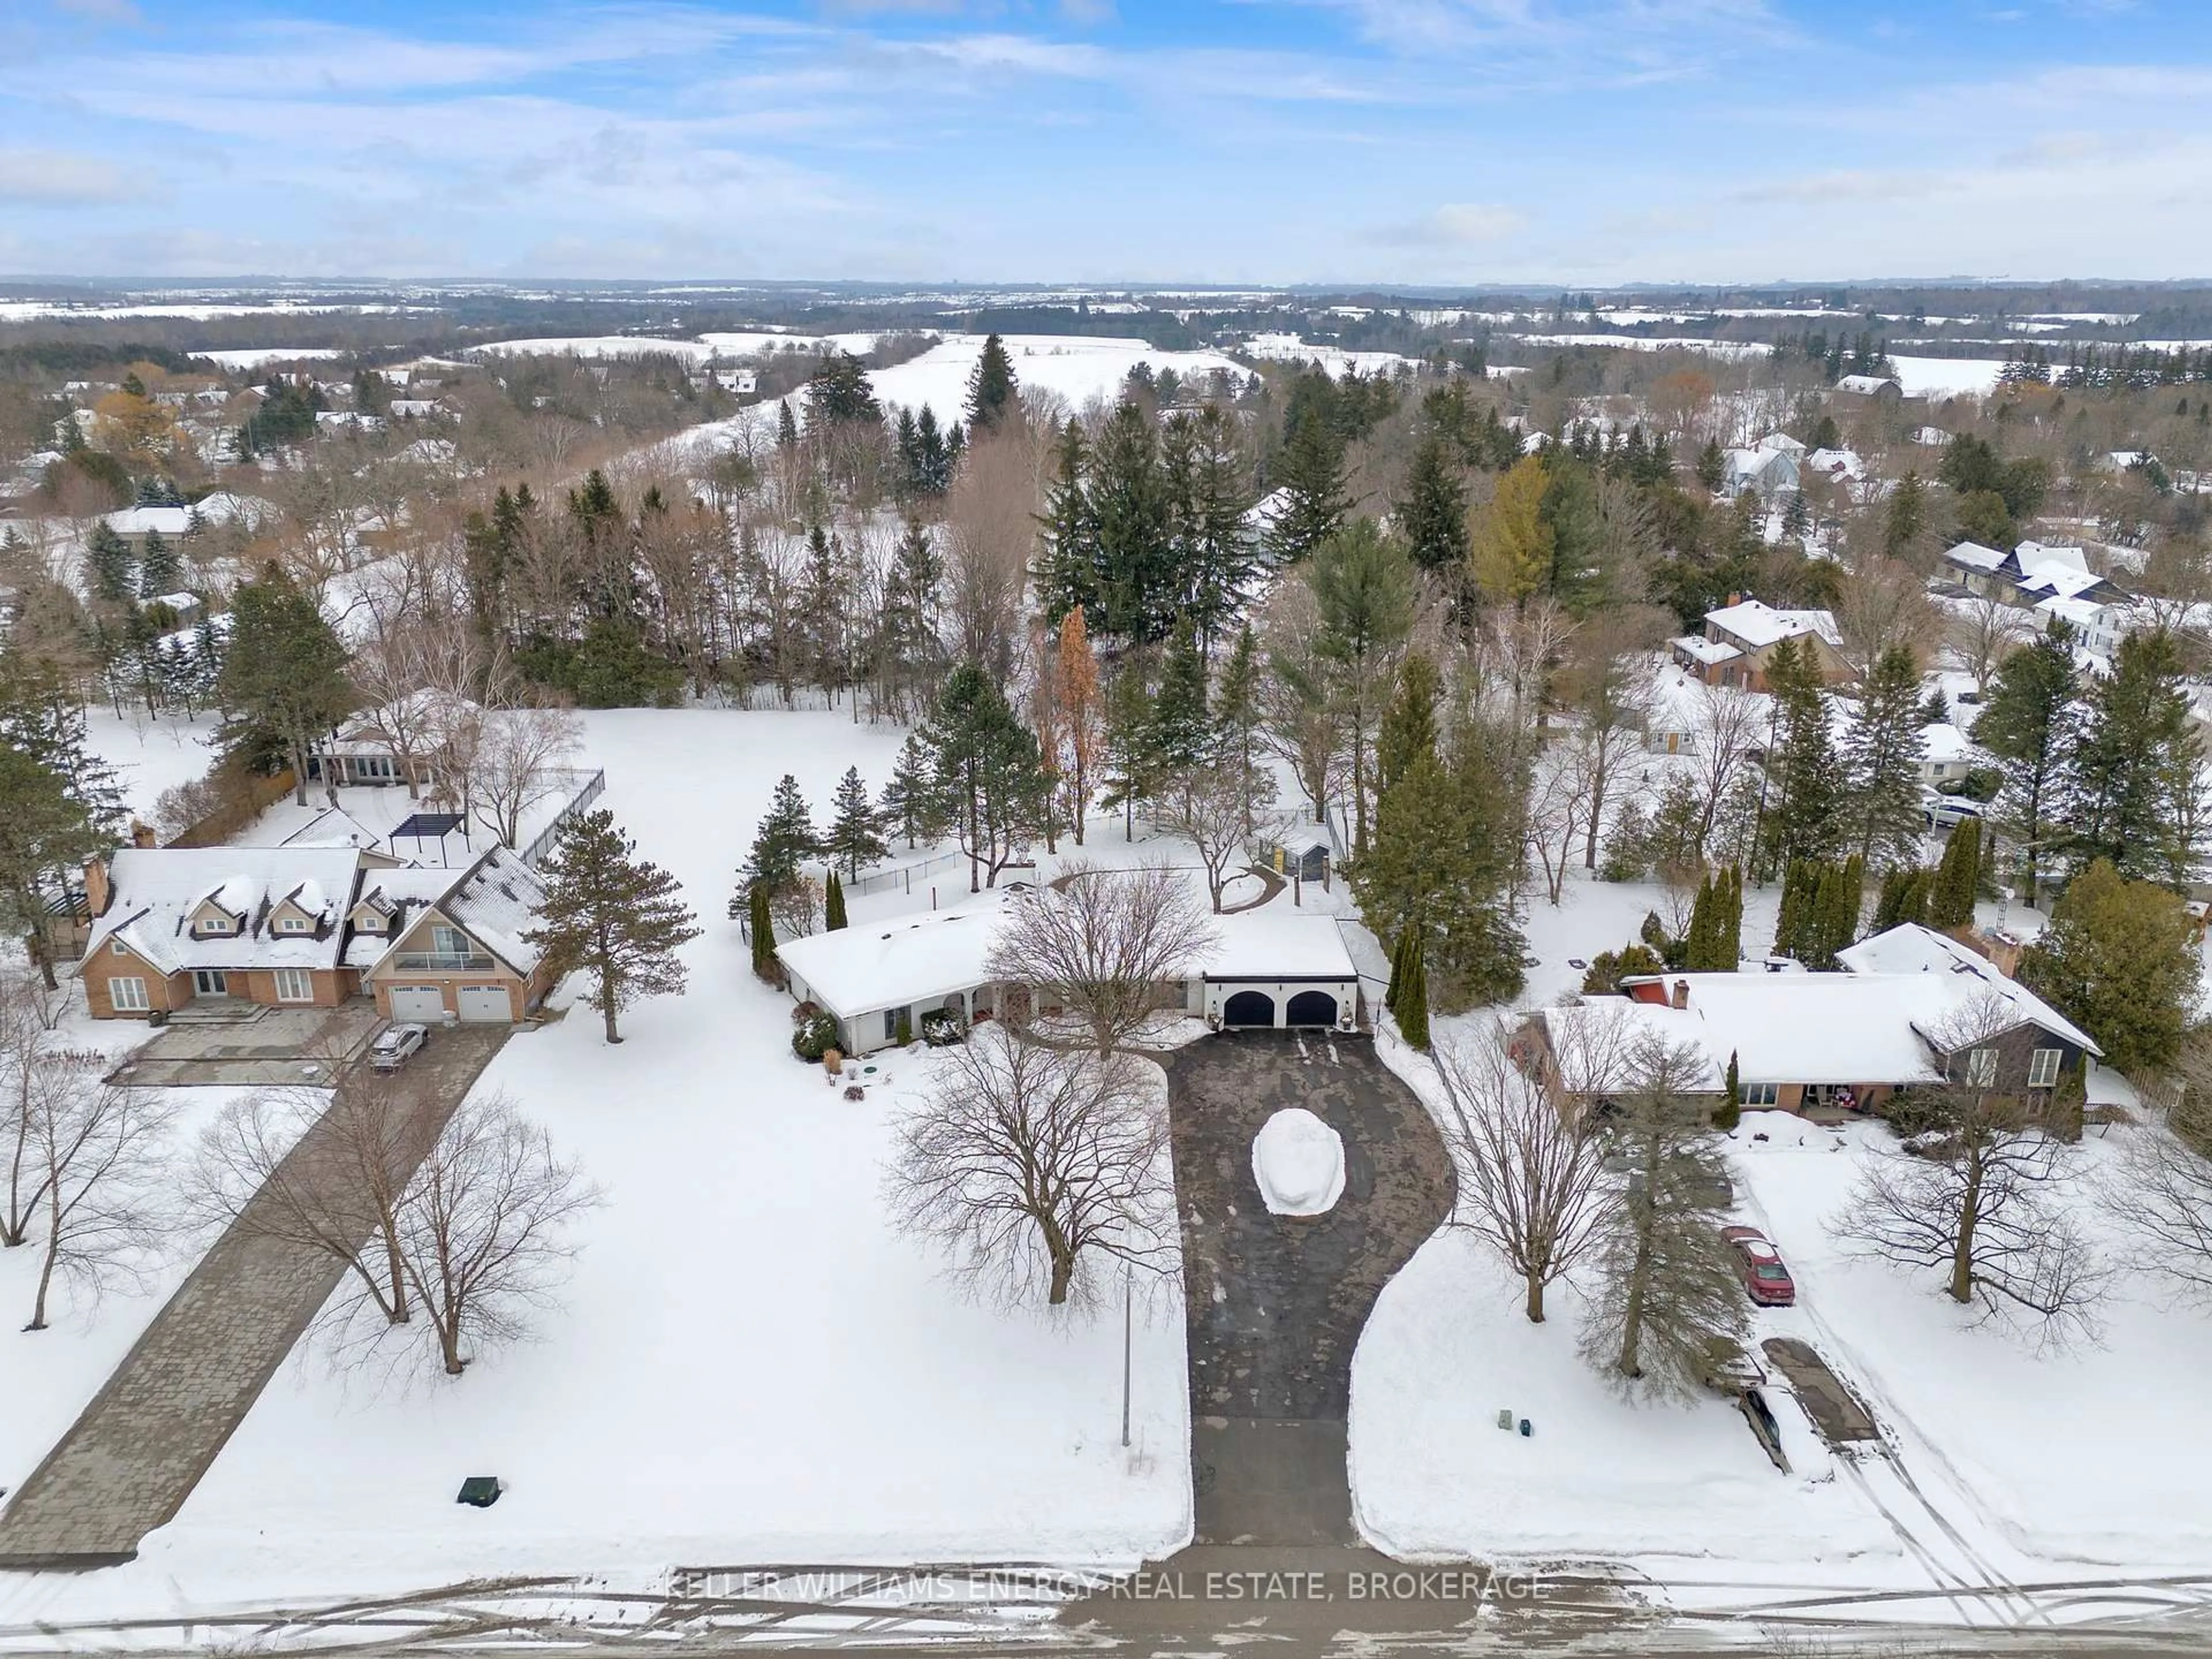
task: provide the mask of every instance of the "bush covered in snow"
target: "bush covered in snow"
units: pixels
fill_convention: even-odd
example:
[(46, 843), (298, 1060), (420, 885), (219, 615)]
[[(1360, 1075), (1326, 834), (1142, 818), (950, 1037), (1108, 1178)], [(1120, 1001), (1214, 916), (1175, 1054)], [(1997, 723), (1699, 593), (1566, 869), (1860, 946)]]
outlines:
[(793, 1010), (793, 1048), (799, 1057), (811, 1063), (819, 1063), (826, 1052), (838, 1042), (838, 1032), (835, 1018), (814, 1003), (805, 1001)]
[(946, 1047), (961, 1042), (965, 1035), (965, 1025), (960, 1015), (955, 1011), (940, 1008), (923, 1014), (921, 1024), (921, 1036), (925, 1043), (932, 1047)]

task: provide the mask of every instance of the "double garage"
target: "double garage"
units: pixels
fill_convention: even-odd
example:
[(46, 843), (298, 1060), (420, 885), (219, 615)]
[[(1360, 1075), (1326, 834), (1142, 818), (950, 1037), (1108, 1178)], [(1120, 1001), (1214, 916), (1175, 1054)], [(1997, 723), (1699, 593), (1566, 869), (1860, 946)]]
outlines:
[(453, 987), (450, 1001), (447, 988), (437, 985), (392, 985), (384, 989), (390, 1018), (395, 1022), (436, 1024), (453, 1018), (463, 1023), (514, 1024), (516, 1018), (514, 992), (507, 983), (464, 984)]
[(1224, 1027), (1328, 1027), (1337, 1025), (1343, 1001), (1339, 994), (1341, 988), (1295, 989), (1279, 986), (1233, 989), (1219, 999), (1220, 1021)]

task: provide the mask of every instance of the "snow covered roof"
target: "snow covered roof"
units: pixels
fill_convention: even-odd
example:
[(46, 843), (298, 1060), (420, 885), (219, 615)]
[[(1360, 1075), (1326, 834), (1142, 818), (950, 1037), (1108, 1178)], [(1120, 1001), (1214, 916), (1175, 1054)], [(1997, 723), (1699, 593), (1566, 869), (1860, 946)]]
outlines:
[(306, 822), (283, 836), (274, 844), (286, 848), (376, 848), (381, 838), (341, 808), (326, 806), (314, 811)]
[(1319, 980), (1351, 981), (1358, 976), (1334, 917), (1271, 904), (1256, 910), (1212, 918), (1218, 939), (1202, 964), (1202, 976), (1208, 981), (1275, 981)]
[(1711, 666), (1741, 657), (1743, 653), (1738, 647), (1695, 635), (1685, 635), (1675, 638), (1672, 642), (1675, 648), (1694, 660)]
[(439, 910), (507, 963), (526, 976), (537, 967), (544, 954), (538, 945), (523, 940), (522, 933), (536, 925), (546, 896), (544, 882), (511, 849), (498, 846), (488, 851), (435, 902)]
[(1886, 389), (1902, 391), (1899, 382), (1890, 377), (1866, 374), (1852, 374), (1841, 377), (1836, 383), (1836, 390), (1860, 395), (1874, 395)]
[(1948, 548), (1943, 556), (1947, 562), (1961, 568), (1984, 573), (1993, 573), (2003, 566), (2008, 557), (2006, 553), (1966, 539)]
[(1832, 477), (1857, 478), (1863, 471), (1863, 463), (1856, 453), (1847, 449), (1823, 449), (1813, 450), (1804, 457), (1804, 465), (1814, 471), (1826, 474)]
[(184, 536), (190, 526), (190, 509), (183, 507), (161, 506), (137, 506), (106, 514), (103, 520), (111, 530), (122, 536), (143, 536), (152, 531), (167, 538)]
[(1947, 763), (1974, 759), (1982, 754), (1966, 731), (1952, 721), (1930, 723), (1922, 729), (1923, 758), (1928, 762)]
[(1700, 1012), (1609, 995), (1537, 1011), (1534, 1017), (1545, 1026), (1554, 1057), (1560, 1057), (1566, 1087), (1576, 1093), (1614, 1094), (1632, 1090), (1639, 1083), (1644, 1056), (1655, 1043), (1671, 1050), (1688, 1050), (1695, 1055), (1696, 1075), (1684, 1085), (1692, 1092), (1720, 1093), (1725, 1087), (1726, 1053), (1714, 1051), (1712, 1031)]
[(1795, 456), (1803, 456), (1808, 446), (1786, 433), (1774, 431), (1759, 439), (1756, 447), (1759, 450), (1778, 452)]
[(2045, 559), (2032, 563), (2022, 559), (2023, 574), (2017, 584), (2023, 593), (2039, 593), (2069, 599), (2075, 598), (2103, 584), (2105, 579), (2074, 562), (2061, 559)]
[(1814, 634), (1832, 647), (1841, 647), (1841, 635), (1832, 612), (1825, 609), (1780, 611), (1754, 599), (1706, 613), (1707, 624), (1719, 629), (1752, 651), (1789, 639)]
[(884, 923), (867, 924), (785, 940), (776, 946), (777, 957), (813, 998), (842, 1018), (879, 1009), (905, 1006), (973, 988), (989, 981), (983, 967), (996, 936), (1000, 915), (1011, 896), (1001, 890), (945, 910)]
[[(164, 974), (199, 968), (226, 969), (333, 967), (338, 960), (341, 935), (331, 895), (349, 902), (360, 864), (353, 848), (125, 848), (110, 860), (111, 902), (94, 924), (87, 948), (88, 963), (118, 939)], [(267, 927), (270, 909), (288, 899), (323, 922), (314, 931), (281, 934)], [(242, 924), (235, 933), (194, 935), (190, 919), (210, 901)]]
[(1954, 995), (1960, 1007), (1977, 995), (1991, 993), (2007, 1002), (2023, 1021), (2032, 1022), (2097, 1055), (2103, 1052), (2091, 1037), (2027, 987), (2001, 973), (1991, 962), (1955, 939), (1923, 926), (1907, 922), (1837, 952), (1838, 962), (1854, 975), (1941, 975), (1963, 988)]
[(456, 884), (453, 870), (410, 866), (368, 872), (353, 908), (358, 913), (364, 906), (386, 920), (385, 932), (366, 932), (357, 925), (348, 939), (343, 957), (344, 965), (362, 970), (373, 968), (409, 929), (422, 910), (443, 897)]
[(2080, 545), (2046, 544), (2034, 539), (2022, 540), (2015, 548), (2014, 556), (2022, 571), (2032, 570), (2040, 566), (2060, 565), (2084, 571), (2088, 568), (2085, 550)]

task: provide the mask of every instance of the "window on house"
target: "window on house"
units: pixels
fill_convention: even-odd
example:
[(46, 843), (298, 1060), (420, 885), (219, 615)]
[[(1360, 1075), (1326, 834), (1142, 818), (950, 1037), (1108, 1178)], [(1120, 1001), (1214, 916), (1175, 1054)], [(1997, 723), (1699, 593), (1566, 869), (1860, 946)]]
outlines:
[(300, 933), (308, 930), (309, 924), (304, 920), (297, 916), (287, 915), (278, 921), (279, 931), (286, 933)]
[(276, 970), (274, 977), (276, 998), (281, 1002), (307, 1002), (313, 1000), (313, 986), (311, 974), (307, 970), (286, 969)]
[(125, 956), (129, 954), (128, 948), (123, 941), (118, 939), (112, 941), (110, 948), (112, 954), (118, 956)]
[(468, 939), (459, 928), (441, 925), (433, 927), (433, 947), (435, 953), (445, 956), (459, 957), (468, 954)]
[(2038, 1048), (2031, 1054), (2027, 1079), (2028, 1087), (2044, 1089), (2054, 1087), (2057, 1081), (2064, 1051), (2055, 1048)]
[(902, 1009), (885, 1009), (883, 1013), (884, 1036), (886, 1040), (895, 1039), (897, 1034), (899, 1020), (905, 1012)]
[(1771, 1082), (1745, 1085), (1741, 1086), (1742, 1105), (1747, 1107), (1776, 1107), (1778, 1103), (1778, 1084)]
[(1970, 1086), (1982, 1088), (1993, 1087), (1996, 1080), (1997, 1052), (1995, 1048), (1984, 1047), (1970, 1050), (1966, 1056), (1966, 1079)]
[(147, 986), (144, 978), (116, 976), (109, 978), (108, 986), (111, 1006), (119, 1012), (143, 1012), (149, 1009)]

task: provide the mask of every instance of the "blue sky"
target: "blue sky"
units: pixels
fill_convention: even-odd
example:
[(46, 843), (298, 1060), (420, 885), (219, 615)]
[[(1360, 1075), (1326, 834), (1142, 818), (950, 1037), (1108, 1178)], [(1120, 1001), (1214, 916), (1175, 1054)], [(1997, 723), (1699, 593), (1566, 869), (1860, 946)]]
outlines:
[(1401, 283), (1733, 282), (1905, 276), (2212, 276), (2212, 4), (2206, 0), (901, 0), (567, 5), (562, 0), (8, 0), (0, 39), (0, 271), (81, 275), (867, 278), (906, 281)]

